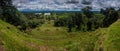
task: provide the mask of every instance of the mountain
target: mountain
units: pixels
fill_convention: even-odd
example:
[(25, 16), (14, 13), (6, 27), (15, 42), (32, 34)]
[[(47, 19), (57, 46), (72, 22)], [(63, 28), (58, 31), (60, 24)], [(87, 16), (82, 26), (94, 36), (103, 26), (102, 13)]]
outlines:
[[(85, 7), (86, 6), (90, 6), (94, 8), (93, 10), (99, 10), (101, 8), (113, 7), (118, 8), (120, 7), (119, 4), (120, 6), (120, 0), (13, 0), (13, 4), (19, 9), (17, 10), (80, 10), (80, 9)], [(66, 2), (69, 1), (68, 3)]]

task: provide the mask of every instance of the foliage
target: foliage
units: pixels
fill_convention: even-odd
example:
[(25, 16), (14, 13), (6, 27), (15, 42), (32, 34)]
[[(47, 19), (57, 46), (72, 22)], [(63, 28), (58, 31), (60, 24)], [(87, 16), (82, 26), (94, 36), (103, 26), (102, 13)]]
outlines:
[[(35, 28), (43, 23), (43, 21), (41, 17), (37, 17), (37, 15), (32, 16), (31, 14), (29, 17), (28, 17), (24, 15), (22, 14), (24, 13), (20, 13), (12, 4), (12, 1), (10, 0), (4, 0), (6, 1), (2, 0), (0, 3), (0, 7), (2, 12), (1, 13), (2, 16), (0, 18), (5, 21), (10, 23), (11, 24), (15, 25), (16, 27), (17, 25), (20, 30), (25, 30), (29, 28)], [(36, 16), (36, 17), (35, 18), (35, 16)]]
[(105, 15), (105, 17), (103, 21), (104, 21), (103, 24), (104, 27), (109, 27), (109, 25), (110, 25), (116, 21), (117, 21), (119, 16), (118, 15), (118, 10), (117, 12), (114, 8), (110, 7), (111, 8), (106, 8), (106, 10), (101, 9), (101, 13)]
[(70, 13), (66, 13), (68, 14), (64, 13), (63, 12), (64, 16), (62, 15), (57, 18), (59, 19), (56, 19), (54, 24), (56, 25), (54, 26), (61, 26), (68, 27), (68, 32), (71, 32), (73, 30), (71, 29), (76, 29), (76, 31), (80, 31), (78, 30), (85, 31), (90, 31), (95, 30), (101, 27), (107, 27), (111, 25), (113, 23), (118, 19), (119, 15), (118, 12), (119, 14), (118, 10), (116, 10), (113, 8), (107, 8), (104, 10), (105, 9), (101, 9), (100, 13), (96, 13), (90, 10), (93, 8), (89, 7), (86, 7), (82, 9), (82, 12)]

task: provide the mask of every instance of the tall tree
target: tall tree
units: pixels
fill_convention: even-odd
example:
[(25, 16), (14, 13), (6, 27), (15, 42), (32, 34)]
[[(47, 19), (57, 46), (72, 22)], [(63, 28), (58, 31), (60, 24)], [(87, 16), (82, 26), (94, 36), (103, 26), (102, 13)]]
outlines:
[(110, 7), (111, 8), (106, 8), (106, 10), (104, 12), (105, 18), (103, 24), (104, 27), (108, 27), (109, 26), (116, 21), (117, 21), (118, 17), (119, 17), (118, 14), (118, 13), (114, 8)]
[(92, 30), (92, 22), (89, 20), (93, 17), (93, 13), (92, 10), (91, 12), (92, 8), (88, 6), (82, 9), (83, 13), (84, 14), (85, 14), (88, 19), (87, 26), (87, 30)]
[(82, 23), (83, 25), (83, 19), (81, 13), (75, 13), (76, 16), (73, 18), (77, 18), (75, 20), (76, 27), (77, 25), (76, 30), (80, 30), (81, 28)]
[(17, 7), (16, 9), (14, 5), (13, 7), (12, 0), (1, 0), (0, 3), (0, 5), (2, 12), (3, 17), (1, 18), (3, 19), (7, 22), (8, 22), (16, 26), (21, 25), (22, 27), (26, 27), (27, 25), (27, 20), (26, 22), (27, 18), (17, 10)]
[(89, 18), (91, 18), (93, 16), (93, 12), (91, 11), (92, 9), (93, 8), (88, 6), (82, 9), (82, 10), (85, 15)]

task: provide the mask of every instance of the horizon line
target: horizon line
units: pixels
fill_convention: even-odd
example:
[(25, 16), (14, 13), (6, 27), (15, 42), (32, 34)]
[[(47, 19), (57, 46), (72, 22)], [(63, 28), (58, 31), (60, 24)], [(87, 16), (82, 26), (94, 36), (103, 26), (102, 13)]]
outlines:
[[(27, 12), (40, 13), (44, 13), (57, 12), (81, 12), (81, 10), (18, 10), (21, 12)], [(99, 10), (90, 10), (94, 12), (99, 12)]]

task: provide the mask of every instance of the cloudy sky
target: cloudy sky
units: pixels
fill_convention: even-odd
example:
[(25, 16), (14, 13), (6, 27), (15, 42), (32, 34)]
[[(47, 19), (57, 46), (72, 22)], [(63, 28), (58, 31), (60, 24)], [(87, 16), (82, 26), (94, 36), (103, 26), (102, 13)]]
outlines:
[(70, 0), (72, 1), (68, 0), (13, 0), (13, 4), (19, 9), (17, 10), (37, 10), (41, 11), (42, 9), (42, 11), (47, 10), (64, 10), (68, 11), (71, 10), (76, 11), (81, 9), (82, 8), (87, 7), (85, 6), (90, 6), (94, 9), (92, 10), (99, 10), (101, 8), (112, 7), (119, 8), (120, 6), (120, 0)]

